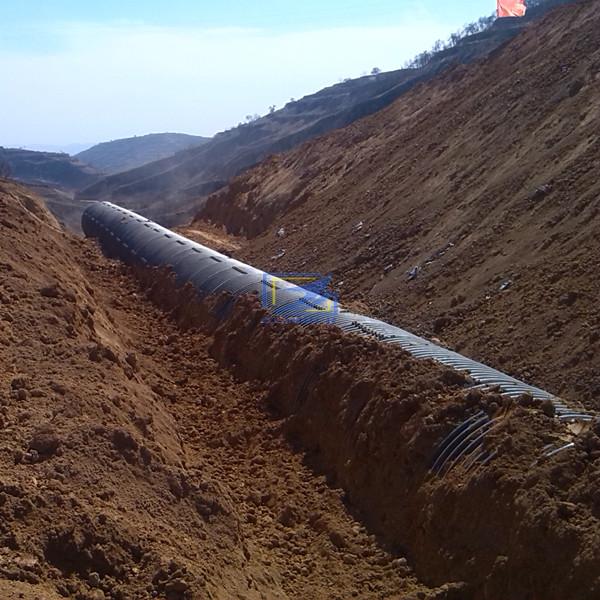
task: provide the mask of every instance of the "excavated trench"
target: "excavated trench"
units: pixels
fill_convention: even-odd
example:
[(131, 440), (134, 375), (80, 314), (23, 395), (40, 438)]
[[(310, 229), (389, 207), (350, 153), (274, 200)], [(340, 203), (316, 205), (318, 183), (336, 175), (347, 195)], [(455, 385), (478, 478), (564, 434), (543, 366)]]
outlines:
[[(98, 237), (105, 252), (132, 265), (154, 301), (170, 312), (181, 326), (202, 328), (213, 335), (212, 355), (241, 380), (258, 381), (268, 387), (271, 407), (285, 419), (285, 431), (305, 452), (310, 465), (346, 491), (347, 502), (385, 543), (407, 553), (419, 577), (432, 586), (449, 581), (462, 582), (446, 588), (446, 598), (526, 599), (591, 598), (600, 589), (593, 557), (600, 549), (596, 501), (593, 489), (595, 452), (600, 443), (592, 415), (565, 405), (560, 399), (388, 325), (343, 310), (328, 315), (319, 299), (288, 283), (272, 279), (257, 270), (204, 248), (139, 216), (109, 204), (97, 204), (87, 209), (82, 225), (89, 236)], [(288, 317), (300, 306), (299, 324), (273, 320), (251, 292), (261, 293), (265, 286), (275, 291), (271, 315)]]

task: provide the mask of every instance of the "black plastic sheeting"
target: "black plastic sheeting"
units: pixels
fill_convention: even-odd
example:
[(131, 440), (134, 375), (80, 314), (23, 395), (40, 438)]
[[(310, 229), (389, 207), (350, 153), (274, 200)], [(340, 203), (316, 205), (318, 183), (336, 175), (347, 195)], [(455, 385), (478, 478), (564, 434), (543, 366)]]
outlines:
[[(329, 299), (290, 282), (280, 279), (177, 234), (137, 214), (107, 202), (90, 204), (82, 216), (82, 226), (86, 236), (98, 239), (104, 252), (131, 265), (154, 267), (171, 267), (181, 285), (190, 282), (201, 296), (225, 290), (235, 296), (247, 293), (255, 293), (263, 297), (263, 305), (276, 317), (282, 317), (307, 326), (317, 323), (329, 323), (347, 332), (373, 337), (385, 343), (397, 344), (417, 358), (431, 359), (460, 371), (466, 371), (474, 382), (473, 387), (489, 387), (498, 386), (503, 394), (514, 397), (527, 393), (535, 398), (552, 402), (559, 420), (593, 421), (595, 416), (583, 410), (570, 408), (559, 398), (539, 388), (531, 386), (505, 374), (387, 323), (348, 311), (336, 305), (333, 311)], [(471, 456), (480, 448), (483, 434), (493, 426), (494, 421), (480, 414), (473, 422), (468, 421), (456, 429), (441, 446), (435, 465), (441, 464), (440, 470), (466, 455)], [(489, 456), (479, 456), (478, 459), (489, 460)]]

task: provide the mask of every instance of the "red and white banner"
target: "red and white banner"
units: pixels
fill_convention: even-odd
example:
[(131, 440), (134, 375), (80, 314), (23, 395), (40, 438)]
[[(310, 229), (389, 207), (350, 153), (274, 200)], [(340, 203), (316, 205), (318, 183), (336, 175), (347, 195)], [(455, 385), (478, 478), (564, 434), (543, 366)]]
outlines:
[(509, 17), (523, 17), (526, 13), (527, 8), (526, 5), (525, 0), (498, 0), (497, 5), (497, 14), (498, 18)]

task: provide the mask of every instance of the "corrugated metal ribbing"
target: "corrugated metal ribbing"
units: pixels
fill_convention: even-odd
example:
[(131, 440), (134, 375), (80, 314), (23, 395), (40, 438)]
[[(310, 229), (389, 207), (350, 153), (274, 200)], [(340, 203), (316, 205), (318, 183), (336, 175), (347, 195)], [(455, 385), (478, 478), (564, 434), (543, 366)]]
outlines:
[[(398, 345), (417, 358), (430, 359), (469, 374), (476, 387), (498, 387), (504, 395), (515, 397), (527, 393), (537, 399), (550, 401), (554, 406), (558, 418), (564, 420), (594, 420), (595, 416), (585, 411), (567, 406), (562, 400), (551, 394), (401, 329), (381, 321), (340, 309), (331, 314), (324, 309), (328, 304), (327, 299), (292, 283), (284, 281), (197, 243), (173, 232), (132, 212), (110, 203), (92, 203), (83, 214), (82, 226), (86, 236), (98, 238), (105, 253), (133, 265), (158, 266), (171, 266), (180, 284), (191, 282), (200, 295), (224, 291), (237, 295), (248, 293), (268, 293), (274, 299), (269, 305), (273, 315), (287, 318), (304, 325), (326, 322), (334, 324), (344, 331), (376, 338), (385, 343)], [(445, 466), (481, 448), (482, 435), (494, 425), (494, 420), (481, 413), (477, 418), (461, 425), (444, 441), (436, 458), (436, 465), (443, 470)], [(477, 455), (482, 460), (489, 460), (490, 456)]]

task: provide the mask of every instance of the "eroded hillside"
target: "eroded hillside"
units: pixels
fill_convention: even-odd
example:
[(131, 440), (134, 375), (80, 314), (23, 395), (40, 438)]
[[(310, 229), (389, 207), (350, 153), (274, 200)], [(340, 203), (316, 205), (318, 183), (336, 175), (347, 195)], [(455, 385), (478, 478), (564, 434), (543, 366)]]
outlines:
[(233, 181), (226, 190), (211, 197), (199, 216), (253, 239), (237, 254), (257, 266), (276, 272), (309, 270), (331, 272), (344, 300), (393, 322), (441, 340), (464, 353), (559, 394), (600, 405), (598, 281), (598, 240), (600, 115), (600, 2), (589, 1), (558, 8), (478, 65), (457, 67), (410, 92), (384, 111), (264, 163)]
[(459, 39), (453, 46), (432, 55), (430, 60), (418, 68), (402, 69), (344, 81), (289, 103), (279, 110), (250, 122), (218, 134), (202, 147), (181, 152), (177, 156), (105, 178), (80, 191), (77, 198), (84, 200), (110, 200), (143, 214), (168, 226), (186, 224), (202, 204), (205, 196), (226, 185), (230, 179), (274, 153), (284, 152), (320, 135), (344, 126), (384, 108), (420, 83), (428, 80), (453, 65), (471, 63), (482, 59), (531, 24), (553, 7), (570, 0), (546, 0), (531, 8), (524, 19), (498, 19), (488, 30)]

